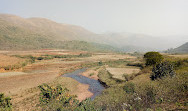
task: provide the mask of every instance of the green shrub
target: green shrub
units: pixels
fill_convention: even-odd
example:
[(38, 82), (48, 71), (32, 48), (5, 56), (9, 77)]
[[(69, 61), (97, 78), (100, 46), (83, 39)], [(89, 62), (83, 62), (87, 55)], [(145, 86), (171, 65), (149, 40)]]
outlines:
[(12, 106), (11, 101), (10, 103), (11, 98), (9, 97), (5, 97), (3, 93), (0, 93), (0, 111), (4, 111), (11, 110)]
[(150, 65), (154, 65), (161, 62), (163, 60), (163, 56), (158, 52), (146, 52), (148, 53), (144, 54), (144, 57), (146, 61), (146, 65), (149, 66)]
[(87, 99), (81, 102), (78, 102), (80, 101), (76, 99), (75, 100), (76, 96), (69, 95), (68, 91), (69, 90), (65, 88), (61, 88), (63, 87), (59, 85), (55, 87), (50, 86), (46, 84), (42, 84), (44, 85), (40, 85), (39, 87), (41, 91), (40, 96), (40, 101), (42, 109), (42, 110), (53, 111), (97, 111), (95, 110), (100, 111), (100, 108), (95, 108), (93, 102), (89, 99)]
[(171, 76), (171, 77), (175, 75), (175, 74), (172, 64), (171, 64), (168, 62), (164, 62), (160, 63), (153, 67), (151, 77), (149, 77), (153, 80), (167, 76)]
[(38, 57), (37, 60), (43, 60), (45, 58), (41, 57)]
[(99, 66), (102, 66), (103, 64), (102, 60), (101, 62), (100, 60), (98, 63)]
[(43, 103), (47, 103), (52, 100), (55, 99), (60, 99), (58, 100), (64, 99), (62, 100), (66, 103), (68, 102), (70, 98), (66, 98), (65, 95), (67, 94), (68, 90), (68, 89), (60, 87), (62, 86), (51, 87), (46, 84), (42, 84), (44, 85), (37, 86), (39, 87), (41, 91), (40, 96), (40, 102)]

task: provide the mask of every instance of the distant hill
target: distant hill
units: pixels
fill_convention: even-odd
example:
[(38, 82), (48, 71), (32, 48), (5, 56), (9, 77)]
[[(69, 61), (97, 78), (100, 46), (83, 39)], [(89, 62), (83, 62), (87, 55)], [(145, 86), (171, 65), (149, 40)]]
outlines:
[(137, 51), (139, 52), (154, 51), (158, 51), (165, 50), (169, 48), (174, 47), (181, 44), (185, 41), (188, 41), (188, 36), (176, 36), (162, 37), (160, 38), (142, 34), (124, 33), (112, 33), (96, 34), (87, 30), (82, 27), (73, 25), (59, 23), (43, 18), (23, 18), (18, 16), (7, 14), (0, 14), (0, 50), (22, 50), (31, 49), (54, 48), (64, 48), (82, 50), (89, 50), (89, 48), (92, 50), (116, 50), (126, 52), (133, 52)]
[(121, 32), (123, 33), (107, 33), (103, 34), (104, 38), (106, 38), (106, 42), (107, 40), (111, 45), (116, 46), (122, 48), (124, 48), (124, 50), (137, 51), (154, 51), (152, 50), (158, 51), (165, 50), (169, 48), (174, 48), (182, 44), (186, 41), (188, 41), (188, 36), (185, 35), (181, 36), (171, 36), (157, 37), (143, 34), (125, 33)]
[[(48, 19), (38, 18), (33, 18), (25, 19), (17, 16), (4, 14), (0, 14), (0, 50), (23, 50), (32, 49), (53, 48), (59, 48), (77, 50), (98, 51), (113, 51), (116, 49), (111, 46), (97, 43), (93, 43), (94, 41), (90, 40), (93, 38), (90, 36), (94, 36), (95, 34), (84, 29), (84, 28), (72, 25), (62, 24), (57, 23), (49, 20)], [(89, 41), (91, 42), (86, 42)]]
[(172, 49), (170, 49), (164, 52), (171, 53), (188, 53), (188, 42), (186, 42), (186, 43), (176, 48)]

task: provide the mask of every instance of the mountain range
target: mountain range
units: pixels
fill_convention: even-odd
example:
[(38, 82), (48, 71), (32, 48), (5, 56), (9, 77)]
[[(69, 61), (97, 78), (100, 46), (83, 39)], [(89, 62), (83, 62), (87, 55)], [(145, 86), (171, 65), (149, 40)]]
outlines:
[(81, 50), (119, 50), (127, 52), (142, 51), (161, 50), (165, 50), (169, 48), (173, 48), (184, 43), (188, 41), (188, 36), (179, 36), (159, 37), (155, 37), (148, 35), (143, 34), (123, 33), (111, 33), (97, 34), (87, 30), (82, 27), (74, 25), (64, 24), (55, 22), (51, 20), (44, 18), (23, 18), (18, 16), (7, 14), (0, 14), (0, 50), (14, 50), (16, 49), (21, 50), (30, 49), (53, 48), (78, 49)]

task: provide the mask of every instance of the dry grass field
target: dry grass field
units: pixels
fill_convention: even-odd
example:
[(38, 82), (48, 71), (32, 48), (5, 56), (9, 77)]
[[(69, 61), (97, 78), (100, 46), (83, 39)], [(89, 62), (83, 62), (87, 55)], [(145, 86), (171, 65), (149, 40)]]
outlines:
[(123, 74), (124, 76), (124, 74), (128, 75), (137, 73), (141, 70), (137, 67), (130, 67), (128, 66), (124, 68), (114, 68), (110, 67), (106, 68), (113, 76), (114, 78), (118, 78), (119, 79), (124, 80)]
[[(76, 69), (80, 68), (81, 65), (84, 64), (92, 63), (100, 61), (117, 60), (122, 59), (133, 60), (137, 58), (132, 56), (119, 54), (103, 53), (95, 53), (91, 55), (93, 56), (87, 57), (56, 58), (45, 60), (37, 60), (33, 63), (30, 63), (20, 69), (22, 70), (11, 70), (7, 72), (0, 72), (0, 91), (6, 95), (11, 97), (13, 102), (13, 106), (15, 110), (35, 110), (35, 106), (39, 103), (38, 100), (40, 91), (37, 87), (42, 84), (46, 83), (54, 85), (60, 84), (66, 87), (70, 90), (70, 94), (77, 95), (77, 97), (80, 101), (92, 96), (93, 94), (88, 90), (89, 86), (85, 84), (82, 84), (71, 78), (63, 77), (59, 76), (65, 73), (73, 71)], [(34, 57), (38, 57), (42, 55), (78, 55), (82, 53), (88, 53), (84, 51), (78, 51), (58, 50), (36, 50), (32, 51), (0, 51), (0, 57), (3, 59), (0, 59), (0, 66), (12, 65), (17, 64), (26, 60), (18, 57), (14, 57), (11, 55), (31, 55)], [(98, 80), (98, 72), (100, 68), (96, 67), (92, 67), (94, 68), (90, 68), (85, 72), (81, 75), (94, 79)], [(119, 77), (122, 73), (119, 74), (120, 71), (126, 73), (127, 69), (130, 74), (135, 70), (129, 68), (121, 70), (121, 69), (112, 69), (108, 69), (114, 72), (115, 77)]]
[(180, 58), (188, 58), (188, 54), (183, 54), (179, 55), (167, 55), (170, 56)]
[(108, 54), (101, 53), (103, 54), (99, 53), (100, 54), (97, 53), (93, 55), (91, 56), (93, 57), (84, 58), (80, 58), (80, 60), (89, 61), (104, 61), (113, 60), (126, 59), (132, 61), (130, 60), (135, 60), (136, 58), (136, 57), (128, 55), (116, 54), (108, 53), (110, 54), (106, 53)]
[(0, 59), (1, 57), (0, 62), (0, 68), (3, 67), (11, 65), (14, 65), (25, 61), (25, 59), (17, 58), (18, 57), (13, 57), (8, 55), (2, 54), (0, 54)]

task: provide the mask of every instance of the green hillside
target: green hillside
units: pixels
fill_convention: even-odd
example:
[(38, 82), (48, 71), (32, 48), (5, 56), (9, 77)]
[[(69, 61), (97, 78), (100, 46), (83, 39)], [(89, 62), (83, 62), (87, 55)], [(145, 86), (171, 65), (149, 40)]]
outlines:
[(76, 50), (99, 51), (113, 51), (116, 49), (112, 47), (107, 45), (100, 44), (88, 42), (83, 42), (83, 40), (86, 41), (91, 41), (93, 33), (90, 32), (80, 27), (62, 24), (57, 23), (46, 19), (38, 18), (34, 18), (26, 19), (12, 15), (0, 14), (0, 50), (23, 50), (34, 49), (55, 48), (69, 49)]

